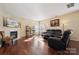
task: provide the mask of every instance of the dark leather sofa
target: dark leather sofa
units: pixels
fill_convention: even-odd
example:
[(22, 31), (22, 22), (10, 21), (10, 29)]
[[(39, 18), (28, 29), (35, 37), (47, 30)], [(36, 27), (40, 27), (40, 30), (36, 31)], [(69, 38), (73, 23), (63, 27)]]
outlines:
[(62, 35), (62, 31), (59, 29), (48, 29), (47, 31), (42, 33), (42, 37), (47, 40), (48, 40), (49, 37), (61, 37)]
[(49, 37), (48, 40), (48, 46), (51, 48), (53, 48), (59, 51), (61, 51), (65, 50), (69, 43), (70, 39), (70, 35), (71, 31), (70, 30), (66, 30), (65, 32), (64, 30), (63, 36), (61, 38), (55, 37)]

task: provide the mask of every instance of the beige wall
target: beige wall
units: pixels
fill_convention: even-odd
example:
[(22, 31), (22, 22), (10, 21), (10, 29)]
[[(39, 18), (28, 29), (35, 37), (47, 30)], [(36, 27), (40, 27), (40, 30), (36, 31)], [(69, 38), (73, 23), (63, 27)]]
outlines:
[(75, 12), (61, 16), (60, 15), (61, 23), (62, 23), (66, 26), (64, 26), (66, 31), (66, 29), (71, 29), (72, 31), (71, 39), (74, 40), (75, 40), (79, 41), (79, 35), (78, 37), (79, 33), (79, 11), (78, 11), (76, 12)]
[(22, 17), (11, 16), (11, 15), (4, 13), (1, 9), (0, 11), (0, 31), (3, 30), (3, 31), (7, 29), (8, 27), (5, 29), (5, 27), (3, 27), (3, 17), (5, 17), (15, 19), (19, 22), (21, 23), (21, 28), (19, 28), (20, 33), (21, 37), (25, 36), (26, 34), (25, 30), (27, 29), (25, 28), (27, 25), (31, 27), (34, 26), (32, 25), (36, 23), (36, 21), (25, 19)]
[(32, 29), (32, 27), (36, 22), (35, 21), (22, 18), (18, 18), (17, 20), (19, 20), (17, 21), (21, 23), (21, 29), (20, 27), (21, 35), (21, 36), (25, 36), (26, 34), (26, 26), (30, 26)]
[(60, 16), (59, 15), (60, 22), (60, 26), (58, 27), (50, 27), (50, 20), (44, 20), (40, 22), (44, 24), (45, 24), (48, 30), (50, 28), (51, 29), (56, 28), (54, 29), (59, 28), (63, 30), (63, 23), (64, 25), (64, 30), (69, 29), (73, 30), (72, 31), (71, 38), (73, 40), (79, 41), (79, 35), (78, 37), (79, 33), (79, 11), (78, 11), (71, 13)]
[[(72, 40), (76, 40), (79, 41), (79, 36), (78, 38), (79, 32), (79, 11), (78, 11), (76, 12), (75, 12), (67, 14), (60, 16), (59, 15), (60, 22), (60, 26), (58, 27), (50, 27), (50, 20), (45, 20), (41, 21), (41, 24), (44, 24), (46, 28), (46, 29), (59, 28), (63, 30), (63, 23), (65, 28), (64, 27), (65, 31), (67, 29), (71, 29), (73, 33), (72, 34), (71, 40), (72, 38)], [(32, 26), (37, 23), (36, 21), (25, 19), (21, 17), (16, 17), (9, 15), (8, 15), (3, 12), (2, 11), (0, 8), (0, 30), (3, 26), (2, 27), (3, 23), (3, 16), (6, 16), (10, 18), (18, 18), (16, 20), (21, 23), (21, 29), (20, 27), (21, 35), (21, 36), (25, 36), (25, 28), (27, 25)]]

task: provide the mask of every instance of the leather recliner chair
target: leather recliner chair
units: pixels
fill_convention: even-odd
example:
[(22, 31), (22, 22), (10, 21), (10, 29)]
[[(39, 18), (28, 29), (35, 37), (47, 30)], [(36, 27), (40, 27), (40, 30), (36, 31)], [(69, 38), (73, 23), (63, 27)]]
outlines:
[(49, 37), (48, 40), (48, 46), (51, 48), (53, 48), (59, 51), (61, 51), (65, 50), (69, 43), (70, 39), (70, 35), (71, 31), (69, 30), (65, 30), (67, 31), (64, 31), (62, 38), (53, 37)]

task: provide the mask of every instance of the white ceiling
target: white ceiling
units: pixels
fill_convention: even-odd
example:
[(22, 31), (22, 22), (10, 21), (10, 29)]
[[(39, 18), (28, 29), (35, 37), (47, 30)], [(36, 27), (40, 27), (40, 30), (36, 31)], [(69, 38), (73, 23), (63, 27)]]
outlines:
[(28, 19), (46, 19), (50, 18), (61, 15), (65, 13), (71, 12), (75, 10), (78, 10), (79, 8), (79, 4), (75, 4), (75, 6), (70, 8), (67, 8), (66, 5), (68, 3), (0, 3), (0, 8), (2, 8), (3, 12), (4, 12), (13, 16), (16, 16), (20, 17), (20, 16), (25, 18)]

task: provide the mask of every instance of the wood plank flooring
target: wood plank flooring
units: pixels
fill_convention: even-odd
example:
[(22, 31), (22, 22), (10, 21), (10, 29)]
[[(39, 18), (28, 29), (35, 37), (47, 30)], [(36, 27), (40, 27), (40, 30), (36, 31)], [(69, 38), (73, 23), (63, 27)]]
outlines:
[(0, 55), (78, 55), (79, 53), (79, 42), (77, 41), (70, 41), (69, 47), (67, 48), (71, 48), (67, 50), (62, 53), (62, 52), (54, 50), (54, 49), (48, 47), (47, 41), (44, 40), (40, 37), (33, 37), (29, 38), (28, 39), (26, 38), (22, 38), (17, 41), (15, 45), (10, 45), (6, 44), (4, 47), (0, 48)]

